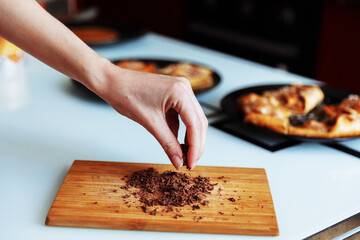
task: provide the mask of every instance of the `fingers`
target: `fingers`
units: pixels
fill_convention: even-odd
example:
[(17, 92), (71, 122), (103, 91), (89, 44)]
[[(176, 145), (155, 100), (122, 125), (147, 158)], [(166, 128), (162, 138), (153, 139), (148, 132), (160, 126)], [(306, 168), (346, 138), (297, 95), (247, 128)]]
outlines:
[(204, 151), (206, 140), (206, 134), (208, 126), (208, 121), (201, 107), (194, 94), (191, 94), (191, 96), (193, 100), (194, 105), (197, 111), (198, 116), (201, 123), (201, 144), (199, 154), (195, 163), (194, 164), (194, 168)]
[(174, 108), (180, 115), (187, 129), (186, 132), (185, 143), (189, 144), (188, 158), (188, 162), (190, 169), (194, 168), (204, 149), (206, 134), (207, 127), (208, 125), (207, 120), (197, 100), (194, 95), (188, 80), (180, 78), (181, 81), (186, 81), (185, 83), (186, 89), (182, 90), (185, 91), (177, 95), (182, 97)]
[(177, 170), (180, 170), (183, 164), (182, 157), (182, 152), (181, 147), (178, 141), (173, 132), (169, 127), (167, 123), (166, 119), (160, 117), (157, 121), (153, 122), (149, 125), (148, 131), (154, 136), (161, 145), (167, 155), (174, 166)]

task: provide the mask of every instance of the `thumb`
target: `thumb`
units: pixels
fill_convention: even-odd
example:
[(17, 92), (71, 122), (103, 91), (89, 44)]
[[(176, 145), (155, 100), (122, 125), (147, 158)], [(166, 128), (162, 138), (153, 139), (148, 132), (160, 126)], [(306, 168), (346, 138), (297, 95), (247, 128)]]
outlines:
[(149, 132), (155, 137), (162, 147), (172, 163), (177, 170), (180, 170), (183, 164), (183, 156), (180, 144), (175, 136), (169, 127), (165, 119), (161, 119), (157, 124), (152, 123)]

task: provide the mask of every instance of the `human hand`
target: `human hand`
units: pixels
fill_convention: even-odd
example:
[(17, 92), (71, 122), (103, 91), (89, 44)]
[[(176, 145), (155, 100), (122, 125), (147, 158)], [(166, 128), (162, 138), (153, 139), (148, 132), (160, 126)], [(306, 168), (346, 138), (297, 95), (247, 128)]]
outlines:
[(104, 80), (95, 91), (101, 97), (113, 107), (117, 111), (121, 114), (137, 122), (147, 129), (157, 140), (161, 145), (174, 166), (178, 169), (182, 168), (183, 162), (182, 150), (177, 139), (179, 127), (179, 114), (186, 127), (185, 143), (189, 145), (188, 158), (188, 166), (193, 169), (203, 152), (205, 143), (206, 132), (208, 125), (207, 120), (191, 88), (189, 81), (185, 78), (140, 72), (124, 69), (114, 65), (107, 65), (108, 70)]

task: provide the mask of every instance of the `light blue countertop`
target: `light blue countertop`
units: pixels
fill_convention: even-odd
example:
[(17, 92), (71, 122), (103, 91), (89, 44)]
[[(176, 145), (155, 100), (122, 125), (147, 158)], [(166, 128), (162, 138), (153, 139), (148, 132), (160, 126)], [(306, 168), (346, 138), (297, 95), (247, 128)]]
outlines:
[[(0, 91), (0, 172), (0, 239), (129, 239), (207, 239), (300, 239), (311, 235), (355, 214), (360, 212), (360, 159), (356, 157), (320, 144), (304, 143), (275, 152), (271, 152), (241, 139), (237, 138), (210, 126), (208, 131), (206, 150), (198, 164), (202, 165), (265, 168), (271, 189), (280, 232), (279, 237), (268, 237), (152, 232), (51, 227), (45, 226), (44, 222), (48, 211), (72, 162), (76, 159), (154, 163), (169, 163), (165, 154), (153, 137), (141, 126), (118, 114), (110, 106), (94, 101), (88, 101), (77, 95), (70, 79), (31, 57), (27, 55), (23, 63), (23, 78), (13, 83), (0, 82), (0, 88), (8, 88), (7, 93)], [(154, 34), (148, 34), (134, 41), (95, 49), (98, 53), (110, 59), (118, 59), (130, 57), (178, 59), (195, 61), (213, 67), (221, 76), (221, 84), (216, 88), (197, 97), (200, 101), (218, 107), (221, 100), (229, 92), (252, 85), (295, 82), (312, 83), (312, 80), (224, 54)], [(343, 144), (355, 150), (360, 150), (360, 140), (353, 140)], [(182, 125), (180, 139), (184, 136), (184, 129)]]

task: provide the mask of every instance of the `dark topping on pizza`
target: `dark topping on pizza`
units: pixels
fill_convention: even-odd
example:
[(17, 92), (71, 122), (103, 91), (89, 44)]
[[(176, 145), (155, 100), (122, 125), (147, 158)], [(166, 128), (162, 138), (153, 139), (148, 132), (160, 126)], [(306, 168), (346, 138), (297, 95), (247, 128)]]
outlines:
[(317, 121), (320, 122), (326, 122), (330, 120), (330, 116), (324, 111), (324, 105), (318, 105), (317, 107), (312, 110), (312, 111), (305, 115), (294, 115), (289, 117), (290, 124), (293, 126), (301, 126), (310, 121), (311, 120)]

